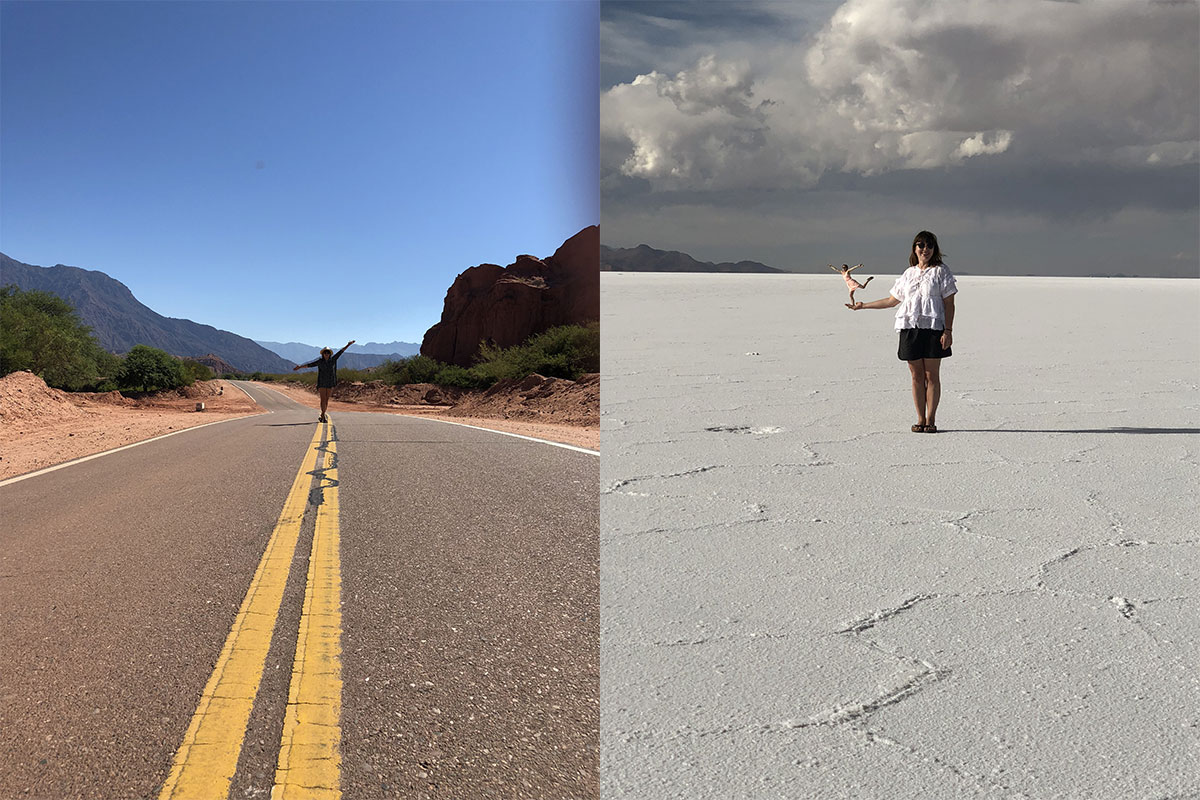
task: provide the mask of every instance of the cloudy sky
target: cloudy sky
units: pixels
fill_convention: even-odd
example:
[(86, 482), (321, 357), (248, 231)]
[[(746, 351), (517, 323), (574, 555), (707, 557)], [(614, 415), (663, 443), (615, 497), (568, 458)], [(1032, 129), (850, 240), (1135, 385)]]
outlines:
[(1197, 276), (1200, 271), (1200, 7), (1195, 0), (808, 0), (801, 2), (604, 2), (601, 6), (601, 144), (602, 240), (610, 246), (629, 247), (643, 243), (713, 261), (749, 259), (806, 272), (830, 262), (864, 262), (886, 274), (902, 271), (913, 234), (924, 228), (937, 233), (952, 269), (993, 274)]

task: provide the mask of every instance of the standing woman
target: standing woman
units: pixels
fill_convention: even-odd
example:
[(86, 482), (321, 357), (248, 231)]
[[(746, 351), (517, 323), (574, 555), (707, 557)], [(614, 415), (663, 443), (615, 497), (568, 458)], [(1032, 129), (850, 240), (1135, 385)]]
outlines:
[(898, 358), (908, 363), (912, 380), (912, 389), (918, 420), (911, 428), (913, 432), (936, 433), (935, 417), (941, 394), (940, 369), (941, 359), (951, 357), (952, 331), (955, 312), (954, 299), (957, 290), (955, 278), (942, 261), (942, 256), (935, 234), (922, 230), (914, 238), (909, 258), (910, 267), (895, 281), (888, 298), (867, 303), (859, 302), (845, 305), (853, 310), (900, 307), (896, 313), (895, 327), (899, 334)]
[(320, 407), (321, 413), (318, 422), (328, 422), (326, 413), (332, 388), (337, 384), (336, 370), (336, 361), (355, 340), (352, 340), (334, 355), (329, 347), (321, 349), (319, 358), (305, 364), (293, 366), (293, 371), (316, 366), (318, 370), (317, 386), (320, 399)]

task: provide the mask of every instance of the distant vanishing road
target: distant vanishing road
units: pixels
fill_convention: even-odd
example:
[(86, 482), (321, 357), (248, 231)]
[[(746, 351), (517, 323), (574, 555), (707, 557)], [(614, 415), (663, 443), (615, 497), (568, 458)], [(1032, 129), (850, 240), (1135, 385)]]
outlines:
[(553, 798), (598, 797), (598, 525), (599, 459), (597, 455), (436, 421), (383, 414), (337, 412), (326, 426), (315, 421), (316, 412), (266, 389), (239, 384), (272, 413), (211, 425), (0, 487), (0, 798), (270, 798)]

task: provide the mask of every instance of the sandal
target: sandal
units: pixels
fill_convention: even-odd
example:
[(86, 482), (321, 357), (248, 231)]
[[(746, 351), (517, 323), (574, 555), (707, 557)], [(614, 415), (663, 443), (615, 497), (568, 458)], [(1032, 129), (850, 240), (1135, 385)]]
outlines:
[(923, 427), (923, 432), (928, 433), (938, 433), (937, 425), (927, 425)]
[(911, 425), (911, 432), (918, 433), (925, 432), (926, 428), (924, 424), (919, 423)]

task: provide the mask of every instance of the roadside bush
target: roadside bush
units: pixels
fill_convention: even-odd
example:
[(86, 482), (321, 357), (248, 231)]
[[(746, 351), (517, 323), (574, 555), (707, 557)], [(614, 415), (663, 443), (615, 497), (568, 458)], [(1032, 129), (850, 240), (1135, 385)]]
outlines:
[(375, 368), (369, 376), (370, 380), (378, 380), (395, 385), (403, 385), (415, 383), (434, 383), (439, 372), (448, 366), (424, 355), (416, 355), (405, 359), (388, 361)]
[(398, 382), (407, 384), (414, 383), (432, 383), (440, 371), (448, 365), (424, 355), (417, 355), (399, 362), (403, 365), (400, 374), (402, 379)]
[(149, 392), (177, 388), (188, 384), (183, 363), (164, 351), (144, 345), (135, 345), (124, 358), (117, 375), (118, 386), (123, 391)]
[(573, 325), (553, 328), (529, 338), (524, 344), (504, 349), (482, 342), (477, 362), (470, 370), (476, 377), (490, 384), (503, 379), (520, 379), (533, 373), (574, 380), (586, 373), (599, 371), (599, 324), (594, 323), (584, 326)]
[(586, 325), (559, 326), (531, 337), (523, 344), (508, 349), (482, 342), (476, 363), (468, 368), (443, 363), (423, 355), (384, 363), (359, 380), (378, 380), (398, 386), (416, 383), (428, 383), (470, 390), (487, 388), (499, 380), (523, 378), (533, 373), (574, 380), (584, 374), (599, 371), (600, 363), (599, 324), (593, 323)]
[(21, 290), (14, 286), (0, 287), (0, 375), (25, 369), (41, 377), (49, 386), (70, 391), (95, 389), (114, 375), (120, 362), (116, 356), (103, 349), (69, 303), (48, 292)]
[(213, 380), (214, 374), (210, 368), (196, 361), (189, 359), (183, 359), (182, 364), (185, 380), (185, 385), (191, 385), (197, 381)]
[(450, 387), (468, 390), (485, 388), (490, 384), (466, 368), (456, 365), (444, 365), (439, 371), (431, 382), (440, 386)]

